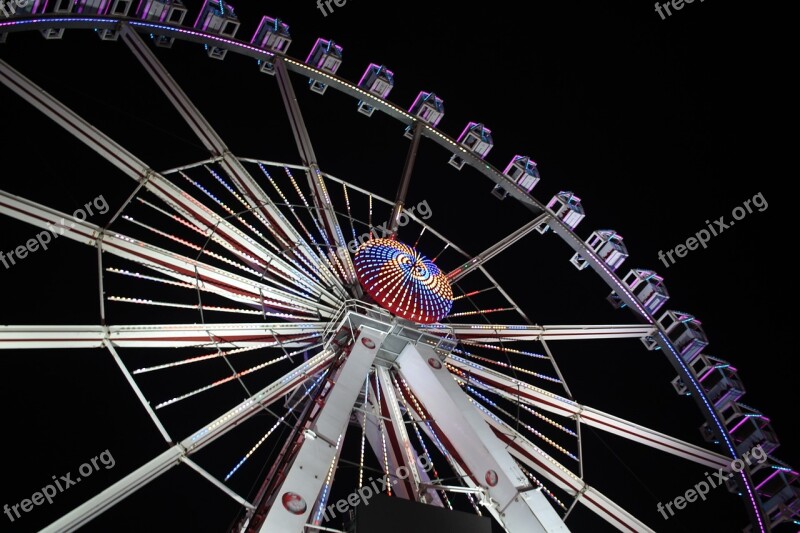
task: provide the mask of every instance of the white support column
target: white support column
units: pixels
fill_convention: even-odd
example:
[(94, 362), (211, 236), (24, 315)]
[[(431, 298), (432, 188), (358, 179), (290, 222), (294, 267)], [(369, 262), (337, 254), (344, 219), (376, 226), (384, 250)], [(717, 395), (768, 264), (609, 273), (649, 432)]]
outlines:
[(379, 347), (385, 337), (385, 333), (363, 326), (353, 345), (352, 350), (335, 378), (330, 381), (331, 389), (312, 426), (306, 431), (304, 440), (286, 473), (285, 478), (276, 491), (272, 505), (259, 531), (264, 533), (283, 532), (300, 532), (309, 521), (313, 505), (318, 499), (331, 463), (337, 451), (337, 440), (345, 431), (362, 386), (369, 373)]
[(569, 532), (568, 528), (539, 491), (533, 488), (528, 479), (508, 452), (506, 444), (499, 440), (484, 421), (481, 415), (444, 366), (436, 352), (426, 345), (420, 344), (415, 346), (407, 345), (397, 360), (401, 373), (429, 415), (442, 431), (440, 438), (447, 440), (446, 445), (458, 455), (454, 459), (460, 463), (474, 484), (483, 488), (490, 500), (488, 508), (510, 533), (534, 533)]
[[(383, 415), (383, 425), (385, 432), (386, 445), (389, 458), (389, 465), (392, 488), (402, 498), (415, 501), (419, 500), (420, 485), (421, 479), (418, 467), (416, 452), (410, 440), (394, 386), (388, 368), (381, 366), (376, 366), (376, 378), (380, 386), (380, 411)], [(395, 475), (402, 468), (409, 473), (403, 479), (395, 479)], [(373, 401), (378, 399), (373, 396)]]

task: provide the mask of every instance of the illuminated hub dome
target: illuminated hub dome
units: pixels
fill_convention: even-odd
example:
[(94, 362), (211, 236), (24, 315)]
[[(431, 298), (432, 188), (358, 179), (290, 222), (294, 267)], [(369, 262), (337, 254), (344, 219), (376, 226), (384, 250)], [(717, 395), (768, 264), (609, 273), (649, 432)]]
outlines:
[(355, 256), (355, 266), (360, 283), (377, 304), (398, 316), (423, 324), (434, 323), (447, 316), (452, 307), (453, 297), (452, 289), (446, 276), (432, 261), (420, 254), (413, 248), (395, 240), (381, 238), (368, 241), (359, 248)]

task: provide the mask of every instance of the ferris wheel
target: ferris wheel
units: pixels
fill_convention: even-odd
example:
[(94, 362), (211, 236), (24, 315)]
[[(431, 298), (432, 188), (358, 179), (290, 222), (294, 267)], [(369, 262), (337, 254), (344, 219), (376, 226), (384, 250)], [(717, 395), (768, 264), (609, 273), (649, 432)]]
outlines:
[[(766, 416), (738, 401), (745, 392), (733, 366), (702, 352), (709, 342), (699, 321), (688, 313), (663, 308), (669, 298), (662, 276), (646, 268), (620, 270), (629, 253), (619, 233), (601, 228), (583, 240), (575, 232), (586, 216), (580, 197), (564, 190), (545, 203), (532, 194), (541, 177), (533, 158), (518, 154), (501, 171), (485, 160), (494, 145), (491, 130), (471, 121), (455, 139), (437, 128), (445, 112), (443, 98), (423, 90), (407, 109), (389, 102), (395, 75), (384, 65), (370, 64), (357, 84), (336, 76), (345, 52), (332, 40), (319, 38), (304, 61), (287, 55), (292, 39), (286, 22), (264, 16), (250, 41), (237, 40), (241, 22), (227, 2), (205, 0), (193, 25), (184, 24), (189, 12), (179, 0), (142, 1), (66, 0), (51, 4), (36, 0), (0, 23), (0, 42), (13, 32), (36, 31), (53, 40), (74, 29), (95, 31), (103, 41), (121, 41), (208, 152), (206, 159), (159, 172), (0, 58), (0, 82), (131, 180), (133, 191), (105, 225), (0, 190), (0, 213), (97, 250), (100, 321), (94, 326), (0, 326), (0, 349), (103, 349), (111, 356), (165, 442), (164, 451), (43, 530), (76, 530), (171, 469), (189, 467), (242, 507), (233, 530), (275, 532), (338, 531), (351, 514), (332, 505), (331, 495), (347, 482), (362, 499), (366, 489), (449, 510), (465, 507), (491, 517), (509, 532), (568, 531), (572, 510), (581, 506), (618, 531), (651, 531), (657, 517), (636, 517), (584, 474), (583, 427), (605, 432), (712, 469), (731, 473), (731, 463), (759, 444), (769, 454), (779, 445)], [(558, 365), (551, 343), (589, 340), (612, 342), (640, 338), (644, 350), (659, 351), (676, 370), (675, 391), (693, 398), (705, 419), (703, 431), (717, 452), (578, 402)], [(224, 60), (229, 53), (246, 56), (277, 83), (296, 147), (302, 164), (235, 155), (150, 47), (170, 48), (176, 40), (199, 43), (211, 59)], [(610, 287), (609, 304), (632, 313), (629, 324), (534, 324), (512, 287), (503, 286), (488, 272), (492, 261), (527, 237), (537, 235), (558, 236), (572, 251), (571, 268), (593, 272)], [(399, 122), (396, 142), (409, 145), (393, 199), (327, 172), (317, 157), (296, 92), (300, 85), (323, 96), (329, 89), (352, 97), (360, 115), (381, 113)], [(469, 167), (489, 181), (495, 198), (524, 206), (528, 222), (474, 256), (429, 223), (431, 205), (408, 198), (421, 142), (434, 143), (449, 153), (449, 165), (458, 170)], [(744, 466), (729, 477), (728, 489), (742, 493), (753, 531), (767, 531), (800, 515), (798, 473), (771, 456), (765, 463)], [(188, 434), (175, 434), (162, 413), (234, 387), (246, 398), (207, 414), (206, 421)], [(201, 450), (213, 452), (220, 442), (238, 450), (225, 471), (215, 471), (196, 458)], [(236, 490), (236, 477), (256, 476), (260, 482), (250, 495)], [(353, 477), (340, 473), (343, 464), (353, 466)], [(117, 324), (115, 316), (133, 317), (132, 321)]]

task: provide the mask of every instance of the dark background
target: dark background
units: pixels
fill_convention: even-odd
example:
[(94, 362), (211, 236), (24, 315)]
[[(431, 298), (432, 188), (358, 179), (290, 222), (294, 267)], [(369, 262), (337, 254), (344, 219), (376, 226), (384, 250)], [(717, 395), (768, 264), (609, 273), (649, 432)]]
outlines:
[(452, 513), (446, 510), (427, 505), (423, 506), (398, 498), (392, 498), (382, 494), (377, 496), (366, 505), (360, 504), (356, 510), (356, 531), (383, 531), (387, 533), (404, 533), (412, 530), (421, 533), (434, 533), (446, 529), (450, 529), (465, 533), (491, 533), (491, 519), (486, 517), (479, 517), (458, 512)]
[[(577, 231), (585, 239), (594, 228), (613, 228), (623, 235), (631, 255), (619, 273), (633, 267), (652, 268), (665, 276), (672, 298), (667, 307), (689, 312), (700, 318), (711, 341), (707, 353), (732, 361), (749, 391), (742, 401), (768, 414), (783, 444), (775, 455), (797, 466), (800, 440), (795, 419), (797, 362), (790, 321), (796, 294), (789, 257), (776, 241), (791, 231), (789, 216), (794, 204), (784, 185), (794, 176), (771, 168), (782, 151), (773, 131), (785, 122), (784, 73), (773, 62), (781, 52), (774, 22), (784, 17), (767, 5), (695, 2), (662, 22), (650, 3), (592, 1), (439, 5), (419, 2), (369, 4), (352, 0), (325, 18), (310, 0), (236, 6), (243, 25), (238, 36), (248, 41), (263, 13), (288, 20), (295, 38), (289, 54), (302, 60), (318, 36), (333, 38), (345, 48), (340, 77), (357, 82), (368, 62), (387, 64), (397, 75), (390, 101), (407, 108), (419, 90), (434, 91), (445, 100), (446, 114), (439, 127), (454, 138), (471, 119), (493, 129), (496, 146), (487, 159), (501, 170), (514, 154), (528, 154), (538, 161), (543, 180), (532, 193), (544, 202), (560, 190), (575, 190), (589, 214)], [(108, 448), (117, 463), (12, 524), (0, 518), (0, 531), (36, 531), (159, 453), (164, 445), (107, 353), (77, 350), (65, 352), (7, 351), (0, 358), (0, 398), (5, 410), (3, 430), (5, 456), (0, 503), (16, 503)], [(205, 159), (206, 153), (122, 44), (101, 42), (88, 31), (72, 31), (61, 41), (46, 41), (37, 34), (12, 34), (0, 50), (2, 57), (158, 170)], [(114, 211), (133, 190), (134, 184), (4, 87), (0, 89), (0, 183), (3, 189), (70, 212), (103, 193)], [(157, 54), (237, 155), (299, 163), (274, 79), (259, 73), (251, 60), (230, 55), (224, 62), (209, 60), (198, 45), (179, 43)], [(747, 522), (740, 499), (720, 488), (665, 523), (655, 508), (704, 479), (703, 469), (591, 430), (585, 430), (586, 479), (658, 531), (738, 531)], [(674, 375), (660, 353), (646, 352), (636, 340), (608, 346), (603, 343), (552, 346), (577, 400), (698, 444), (701, 417), (690, 400), (676, 396), (669, 382)], [(533, 235), (490, 265), (490, 271), (539, 324), (634, 323), (630, 312), (614, 312), (604, 300), (609, 290), (590, 272), (577, 272), (568, 262), (571, 252), (552, 236)], [(293, 77), (320, 163), (325, 171), (391, 198), (408, 148), (399, 125), (377, 114), (369, 120), (355, 112), (355, 102), (330, 90), (323, 98), (304, 89), (305, 80)], [(96, 252), (73, 242), (59, 241), (46, 253), (36, 252), (14, 267), (0, 272), (3, 303), (0, 324), (93, 324), (98, 322)], [(473, 254), (525, 222), (524, 211), (490, 196), (491, 185), (468, 167), (459, 173), (447, 165), (447, 153), (424, 141), (409, 199), (430, 201), (432, 225)], [(231, 524), (238, 506), (190, 470), (178, 467), (86, 527), (86, 531), (220, 531)], [(667, 269), (657, 260), (658, 251), (671, 249), (760, 192), (769, 204)], [(221, 408), (204, 400), (167, 416), (173, 435), (181, 438)], [(4, 217), (0, 234), (0, 250), (9, 251), (37, 233), (33, 228)], [(609, 530), (578, 506), (567, 524), (575, 531)], [(246, 439), (219, 461), (226, 466), (252, 442)], [(110, 322), (126, 324), (127, 310), (112, 308)], [(201, 2), (190, 0), (188, 21), (193, 20)], [(185, 385), (164, 386), (171, 392), (185, 390)]]

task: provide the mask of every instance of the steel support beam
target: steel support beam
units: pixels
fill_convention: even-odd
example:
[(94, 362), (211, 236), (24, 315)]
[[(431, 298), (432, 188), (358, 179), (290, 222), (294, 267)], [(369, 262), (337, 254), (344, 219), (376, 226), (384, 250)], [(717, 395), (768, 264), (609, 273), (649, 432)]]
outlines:
[[(314, 287), (314, 282), (303, 272), (291, 265), (245, 234), (229, 222), (198, 202), (190, 200), (191, 196), (152, 169), (112, 139), (98, 130), (77, 114), (6, 63), (0, 59), (0, 81), (13, 91), (124, 173), (138, 182), (209, 237), (245, 263), (274, 274), (285, 282), (293, 283), (319, 296), (325, 295), (325, 291)], [(65, 220), (71, 221), (71, 217), (65, 215)]]
[(69, 215), (0, 190), (0, 213), (57, 234), (93, 247), (99, 246), (105, 251), (166, 273), (179, 280), (193, 284), (200, 283), (200, 288), (214, 292), (235, 301), (242, 302), (252, 306), (258, 306), (265, 301), (271, 307), (316, 318), (318, 312), (324, 316), (331, 316), (336, 309), (267, 284), (237, 275), (190, 258), (137, 240), (116, 232), (106, 232), (97, 225), (77, 219), (73, 219)]
[(331, 388), (312, 426), (305, 433), (304, 440), (286, 473), (283, 481), (277, 491), (270, 509), (259, 531), (264, 533), (281, 532), (300, 532), (309, 521), (313, 505), (318, 499), (331, 463), (337, 452), (337, 441), (345, 431), (356, 401), (385, 335), (382, 331), (363, 326), (354, 342), (352, 350), (335, 378), (329, 380), (328, 384)]
[(439, 439), (446, 439), (445, 445), (475, 485), (483, 487), (492, 503), (487, 507), (509, 533), (562, 532), (570, 531), (541, 493), (532, 487), (529, 481), (501, 441), (484, 422), (480, 413), (444, 367), (438, 354), (426, 345), (406, 346), (397, 361), (399, 371), (429, 415), (443, 431)]

